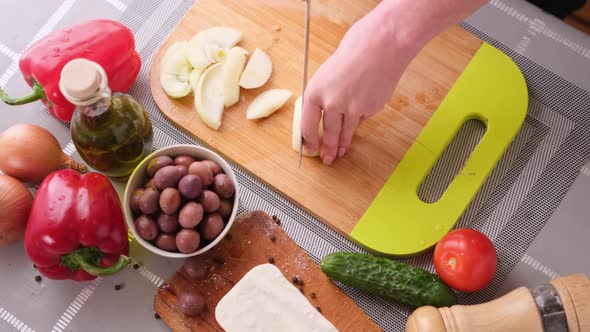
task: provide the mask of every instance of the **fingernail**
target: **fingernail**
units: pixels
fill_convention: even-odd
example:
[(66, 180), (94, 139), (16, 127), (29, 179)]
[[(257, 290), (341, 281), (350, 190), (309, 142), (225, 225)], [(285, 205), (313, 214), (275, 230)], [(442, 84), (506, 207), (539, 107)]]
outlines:
[(311, 154), (315, 152), (316, 150), (315, 148), (310, 146), (304, 145), (304, 148), (307, 153)]
[(328, 156), (323, 159), (325, 165), (331, 165), (333, 163), (334, 159), (332, 156)]
[(340, 149), (339, 147), (338, 156), (339, 157), (343, 157), (345, 154), (347, 150), (346, 148), (342, 147)]

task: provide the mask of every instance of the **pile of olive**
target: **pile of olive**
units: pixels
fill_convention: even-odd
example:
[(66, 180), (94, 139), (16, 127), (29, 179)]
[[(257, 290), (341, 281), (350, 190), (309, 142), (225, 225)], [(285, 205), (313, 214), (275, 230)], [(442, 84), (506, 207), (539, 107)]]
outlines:
[(235, 186), (231, 179), (224, 173), (218, 164), (210, 160), (197, 161), (192, 156), (181, 155), (174, 158), (167, 156), (160, 156), (153, 159), (147, 165), (147, 180), (142, 188), (136, 190), (132, 196), (131, 207), (136, 217), (134, 225), (138, 235), (145, 240), (151, 242), (159, 248), (171, 252), (191, 253), (205, 246), (219, 236), (229, 219), (233, 209), (233, 198), (235, 190)]

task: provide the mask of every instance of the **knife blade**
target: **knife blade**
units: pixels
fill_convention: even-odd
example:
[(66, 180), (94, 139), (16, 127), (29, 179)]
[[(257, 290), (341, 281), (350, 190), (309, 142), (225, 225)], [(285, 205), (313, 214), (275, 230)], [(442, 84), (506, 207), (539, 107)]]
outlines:
[[(310, 25), (311, 3), (310, 5), (311, 0), (306, 0), (305, 19), (304, 47), (303, 77), (302, 78), (302, 111), (303, 109), (305, 97), (304, 96), (307, 83), (308, 56), (309, 40)], [(301, 168), (302, 159), (303, 139), (303, 135), (301, 135), (301, 143), (299, 149), (299, 163), (298, 168)]]

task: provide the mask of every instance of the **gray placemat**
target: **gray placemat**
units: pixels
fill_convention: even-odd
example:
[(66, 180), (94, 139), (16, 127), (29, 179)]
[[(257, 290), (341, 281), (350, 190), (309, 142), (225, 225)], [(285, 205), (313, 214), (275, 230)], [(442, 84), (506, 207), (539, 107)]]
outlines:
[[(531, 99), (528, 116), (520, 133), (476, 198), (459, 222), (457, 227), (473, 227), (487, 233), (498, 248), (499, 262), (498, 272), (490, 287), (480, 292), (459, 296), (462, 304), (486, 301), (514, 287), (543, 280), (570, 271), (544, 262), (550, 255), (528, 250), (539, 246), (537, 241), (540, 237), (553, 239), (553, 243), (567, 243), (563, 227), (547, 235), (545, 229), (559, 222), (552, 213), (557, 209), (588, 158), (589, 103), (587, 82), (579, 77), (587, 66), (588, 40), (522, 1), (507, 2), (495, 0), (461, 24), (464, 28), (504, 51), (515, 60), (527, 78)], [(20, 243), (0, 251), (3, 270), (0, 281), (12, 286), (0, 294), (0, 330), (98, 331), (165, 330), (166, 326), (153, 318), (152, 300), (155, 289), (178, 268), (181, 262), (157, 257), (136, 245), (132, 245), (132, 254), (144, 263), (143, 267), (89, 283), (58, 282), (46, 280), (40, 283), (34, 282), (35, 272), (24, 254)], [(188, 0), (155, 1), (81, 0), (55, 0), (44, 3), (48, 13), (37, 20), (42, 22), (28, 35), (5, 39), (0, 37), (0, 80), (0, 85), (15, 93), (27, 91), (15, 66), (17, 55), (31, 40), (57, 28), (93, 17), (117, 17), (134, 32), (143, 63), (140, 75), (130, 93), (144, 105), (154, 124), (155, 148), (181, 143), (199, 144), (173, 126), (160, 114), (150, 94), (148, 76), (152, 55), (193, 3)], [(288, 234), (317, 262), (328, 253), (336, 251), (361, 251), (357, 247), (234, 165), (241, 187), (240, 211), (259, 209), (278, 216)], [(386, 331), (402, 331), (411, 308), (346, 287), (342, 288)], [(46, 109), (34, 104), (21, 113), (0, 105), (0, 114), (8, 116), (0, 124), (0, 130), (17, 122), (33, 122), (51, 129), (69, 154), (78, 158), (70, 142), (67, 127), (48, 116)], [(483, 127), (473, 123), (465, 126), (445, 157), (449, 161), (461, 159), (482, 134)], [(436, 175), (421, 189), (424, 197), (436, 195), (458, 164), (440, 163)], [(554, 63), (532, 51), (537, 48), (555, 50), (562, 59)], [(432, 271), (431, 253), (406, 261)], [(588, 230), (587, 223), (581, 226), (578, 220), (569, 217), (571, 229)], [(556, 33), (569, 38), (567, 44), (554, 38)], [(123, 290), (115, 291), (113, 285), (124, 282)], [(562, 62), (572, 63), (571, 67), (558, 66)], [(26, 8), (27, 1), (13, 6)], [(120, 192), (125, 184), (114, 183)], [(588, 272), (588, 265), (578, 272)]]

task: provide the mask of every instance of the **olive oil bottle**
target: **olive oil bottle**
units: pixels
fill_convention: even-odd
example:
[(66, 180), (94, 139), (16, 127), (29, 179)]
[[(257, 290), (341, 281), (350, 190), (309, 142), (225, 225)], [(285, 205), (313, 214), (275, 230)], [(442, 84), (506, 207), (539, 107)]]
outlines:
[(141, 105), (130, 95), (122, 93), (112, 93), (108, 85), (108, 79), (104, 70), (99, 64), (85, 59), (75, 59), (66, 64), (61, 72), (60, 89), (66, 99), (77, 106), (71, 122), (71, 134), (73, 142), (79, 154), (86, 163), (97, 171), (107, 176), (115, 178), (127, 178), (141, 161), (151, 152), (153, 144), (153, 130), (149, 117)]

